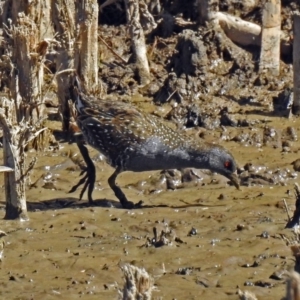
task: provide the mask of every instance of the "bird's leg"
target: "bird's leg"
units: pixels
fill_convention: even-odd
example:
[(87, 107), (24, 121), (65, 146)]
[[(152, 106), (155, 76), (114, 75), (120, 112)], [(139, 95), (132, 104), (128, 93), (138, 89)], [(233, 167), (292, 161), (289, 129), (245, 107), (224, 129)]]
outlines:
[(139, 207), (142, 205), (142, 201), (141, 201), (135, 205), (135, 204), (127, 199), (125, 195), (122, 191), (120, 187), (116, 185), (116, 180), (117, 176), (121, 173), (121, 168), (119, 167), (117, 167), (114, 173), (109, 177), (108, 181), (110, 188), (114, 191), (115, 195), (119, 200), (123, 208), (126, 208), (131, 209), (135, 207)]
[(133, 208), (134, 204), (132, 202), (128, 201), (125, 195), (122, 191), (120, 187), (116, 185), (116, 181), (115, 183), (117, 177), (121, 171), (119, 167), (117, 167), (114, 173), (109, 177), (108, 181), (110, 188), (114, 191), (115, 195), (119, 200), (123, 208)]
[(83, 195), (87, 188), (88, 188), (88, 200), (90, 204), (94, 202), (92, 198), (92, 193), (94, 188), (96, 176), (96, 172), (94, 164), (91, 158), (90, 157), (87, 147), (85, 146), (85, 142), (82, 134), (79, 134), (75, 136), (77, 145), (82, 156), (86, 164), (86, 167), (81, 174), (86, 173), (84, 177), (80, 179), (80, 180), (75, 186), (74, 185), (70, 191), (70, 193), (76, 191), (76, 190), (80, 185), (84, 184), (82, 191), (80, 193), (80, 200), (82, 199)]

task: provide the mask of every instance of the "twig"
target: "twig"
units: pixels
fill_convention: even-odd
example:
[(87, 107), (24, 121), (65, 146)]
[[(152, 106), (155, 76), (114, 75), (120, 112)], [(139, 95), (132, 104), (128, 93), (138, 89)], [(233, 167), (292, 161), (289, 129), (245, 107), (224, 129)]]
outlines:
[(291, 218), (289, 214), (288, 207), (285, 199), (283, 199), (283, 201), (287, 215), (288, 219), (288, 222), (290, 222)]
[(37, 161), (37, 157), (34, 157), (30, 163), (27, 169), (23, 175), (21, 175), (21, 177), (15, 182), (19, 183), (27, 177), (34, 167)]
[(12, 172), (15, 170), (11, 168), (6, 166), (0, 166), (0, 172)]
[(168, 102), (171, 98), (177, 91), (177, 89), (175, 89), (169, 96), (165, 101), (166, 102)]
[(100, 41), (116, 56), (117, 57), (125, 64), (127, 64), (127, 61), (124, 59), (113, 50), (100, 35), (99, 37)]
[(152, 57), (153, 54), (156, 47), (157, 47), (157, 44), (158, 40), (156, 36), (153, 44), (151, 48), (151, 50), (149, 54), (149, 57)]
[(101, 6), (100, 4), (99, 11), (100, 11), (105, 7), (110, 5), (118, 1), (116, 0), (109, 0), (105, 1)]
[[(49, 86), (46, 91), (42, 94), (42, 98), (44, 98), (46, 94), (50, 91), (51, 87), (50, 85), (53, 83), (57, 76), (58, 76), (65, 73), (72, 73), (76, 72), (76, 69), (68, 68), (70, 69), (66, 69), (59, 71), (57, 71), (53, 76), (52, 81), (51, 79), (51, 84), (49, 84)], [(44, 66), (45, 68), (45, 65)]]
[(66, 69), (59, 71), (54, 74), (54, 78), (59, 75), (63, 74), (64, 73), (71, 73), (77, 71), (75, 69), (69, 68), (71, 69)]

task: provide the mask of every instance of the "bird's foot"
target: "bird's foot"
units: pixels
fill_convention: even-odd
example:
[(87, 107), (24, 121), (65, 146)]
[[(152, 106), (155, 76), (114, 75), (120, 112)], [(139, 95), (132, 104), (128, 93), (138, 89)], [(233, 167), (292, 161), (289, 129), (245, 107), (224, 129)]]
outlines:
[[(81, 200), (86, 190), (88, 189), (88, 191), (92, 188), (93, 190), (94, 184), (94, 177), (92, 173), (92, 177), (89, 173), (89, 172), (88, 168), (85, 168), (85, 169), (81, 171), (80, 175), (82, 175), (85, 173), (86, 173), (79, 181), (76, 185), (74, 185), (68, 193), (72, 193), (76, 191), (82, 184), (83, 186), (83, 187), (80, 193), (79, 198)], [(90, 204), (93, 204), (94, 202), (90, 193), (88, 193), (88, 200)]]
[(133, 208), (141, 208), (144, 202), (141, 200), (137, 203), (135, 203), (135, 207)]
[(80, 176), (84, 174), (86, 174), (81, 178), (77, 184), (73, 186), (69, 192), (70, 193), (76, 191), (79, 186), (83, 185), (83, 187), (80, 193), (79, 199), (81, 200), (86, 190), (87, 190), (88, 194), (88, 198), (89, 204), (93, 204), (94, 202), (92, 198), (92, 193), (94, 188), (96, 177), (96, 172), (94, 164), (90, 156), (84, 140), (82, 134), (80, 134), (75, 136), (77, 145), (82, 156), (86, 164), (86, 167), (81, 167), (82, 169)]
[(122, 207), (125, 209), (132, 209), (141, 208), (143, 204), (143, 202), (141, 199), (138, 203), (134, 203), (130, 201), (126, 200), (126, 201), (121, 202)]
[(113, 174), (109, 177), (108, 181), (109, 185), (114, 192), (116, 197), (118, 198), (123, 208), (128, 209), (140, 208), (144, 202), (140, 201), (136, 204), (135, 204), (127, 199), (125, 195), (122, 191), (120, 187), (117, 185), (116, 184), (116, 178), (121, 171), (121, 169), (122, 168), (118, 167)]
[(138, 203), (134, 203), (128, 200), (125, 195), (120, 188), (116, 185), (112, 186), (111, 186), (115, 193), (115, 196), (119, 199), (120, 203), (121, 204), (123, 208), (128, 209), (133, 209), (142, 207), (143, 201), (139, 201)]

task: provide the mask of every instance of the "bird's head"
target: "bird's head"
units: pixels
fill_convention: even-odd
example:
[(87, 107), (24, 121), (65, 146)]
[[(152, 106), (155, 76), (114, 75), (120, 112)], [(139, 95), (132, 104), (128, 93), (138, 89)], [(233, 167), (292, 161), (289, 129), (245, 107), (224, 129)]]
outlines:
[(237, 174), (237, 165), (231, 153), (222, 147), (218, 146), (213, 146), (210, 151), (209, 154), (209, 163), (210, 169), (214, 172), (218, 173), (228, 178), (234, 185), (238, 190), (239, 188), (239, 180)]

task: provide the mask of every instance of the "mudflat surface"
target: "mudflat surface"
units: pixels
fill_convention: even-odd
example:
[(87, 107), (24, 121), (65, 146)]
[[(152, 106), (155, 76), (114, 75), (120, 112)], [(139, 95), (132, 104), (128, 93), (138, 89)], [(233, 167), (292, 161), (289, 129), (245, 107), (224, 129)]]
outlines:
[[(298, 180), (291, 163), (299, 157), (299, 143), (294, 141), (289, 152), (267, 145), (258, 147), (231, 141), (227, 142), (220, 139), (222, 130), (215, 130), (206, 135), (208, 140), (214, 140), (231, 150), (240, 167), (252, 162), (256, 174), (275, 174), (280, 171), (295, 173), (293, 179), (288, 176), (280, 183), (265, 181), (242, 186), (240, 191), (226, 184), (226, 180), (220, 176), (207, 176), (204, 181), (190, 184), (175, 190), (156, 189), (156, 182), (162, 179), (160, 172), (122, 173), (117, 181), (130, 200), (137, 202), (143, 199), (145, 208), (130, 210), (121, 209), (107, 183), (107, 178), (114, 170), (103, 161), (97, 161), (97, 183), (94, 195), (97, 206), (86, 207), (86, 200), (78, 201), (79, 191), (72, 194), (66, 193), (79, 178), (79, 170), (65, 155), (70, 150), (77, 151), (75, 145), (61, 144), (60, 150), (53, 152), (49, 151), (39, 155), (38, 163), (31, 176), (32, 187), (27, 192), (30, 222), (4, 221), (4, 203), (2, 198), (0, 216), (0, 228), (7, 233), (0, 269), (0, 299), (117, 299), (117, 288), (123, 286), (122, 264), (128, 262), (145, 268), (154, 277), (156, 288), (153, 294), (154, 299), (235, 299), (238, 288), (254, 292), (259, 299), (280, 299), (285, 293), (285, 278), (277, 280), (269, 278), (273, 273), (291, 269), (294, 263), (287, 240), (293, 241), (293, 232), (285, 228), (287, 217), (281, 201), (285, 198), (292, 211), (294, 206), (293, 184)], [(298, 133), (299, 119), (287, 119), (276, 117), (262, 117), (270, 126), (280, 132), (291, 125)], [(146, 238), (153, 239), (153, 226), (158, 230), (173, 231), (168, 237), (170, 243), (161, 247), (151, 246)], [(229, 128), (227, 132), (231, 137), (244, 131), (240, 128)], [(264, 130), (258, 126), (257, 131)], [(1, 188), (4, 194), (3, 182)]]
[[(285, 198), (291, 215), (295, 205), (294, 184), (298, 181), (299, 161), (295, 171), (292, 162), (300, 158), (299, 118), (286, 118), (293, 81), (292, 58), (291, 52), (282, 57), (279, 77), (258, 73), (260, 48), (242, 49), (229, 40), (221, 30), (197, 26), (198, 15), (193, 5), (177, 1), (161, 1), (166, 12), (192, 22), (169, 22), (170, 17), (166, 14), (155, 31), (147, 37), (148, 56), (151, 70), (151, 83), (141, 88), (135, 78), (134, 66), (121, 63), (103, 43), (99, 43), (99, 55), (101, 62), (99, 73), (103, 95), (120, 100), (130, 101), (148, 113), (152, 113), (170, 121), (181, 130), (185, 130), (197, 139), (221, 144), (232, 152), (239, 166), (241, 190), (228, 185), (224, 177), (194, 170), (181, 182), (183, 175), (177, 172), (122, 173), (117, 181), (132, 202), (144, 201), (144, 207), (130, 211), (122, 209), (106, 181), (114, 169), (96, 157), (97, 153), (91, 149), (97, 168), (97, 182), (94, 193), (95, 205), (88, 207), (85, 194), (83, 201), (78, 201), (80, 190), (72, 194), (67, 193), (79, 179), (80, 170), (68, 157), (69, 151), (78, 152), (77, 148), (58, 138), (59, 149), (28, 153), (28, 158), (37, 156), (38, 160), (28, 182), (27, 197), (30, 220), (25, 222), (3, 220), (5, 213), (5, 203), (3, 179), (0, 175), (0, 230), (7, 232), (0, 264), (0, 299), (36, 300), (61, 299), (116, 299), (124, 281), (121, 267), (126, 262), (145, 268), (154, 279), (155, 287), (152, 299), (238, 299), (237, 290), (251, 291), (260, 299), (281, 299), (285, 293), (285, 272), (293, 268), (294, 262), (289, 246), (297, 239), (291, 229), (284, 229), (288, 218), (282, 202)], [(125, 21), (125, 14), (116, 3), (104, 9), (99, 19), (110, 23), (98, 26), (102, 38), (126, 60), (131, 56), (128, 29), (118, 21)], [(227, 7), (229, 1), (220, 2), (220, 9), (232, 14), (239, 13), (244, 20), (261, 23), (261, 10), (256, 7), (241, 9), (239, 0), (231, 2), (238, 7)], [(282, 1), (282, 30), (292, 38), (292, 14), (299, 6), (294, 2)], [(58, 105), (54, 90), (45, 96), (56, 104), (49, 104), (47, 126), (57, 131), (62, 127), (57, 115)], [(151, 245), (154, 227), (160, 235), (162, 230), (166, 232), (167, 245), (159, 247)], [(54, 75), (50, 74), (50, 82)]]

